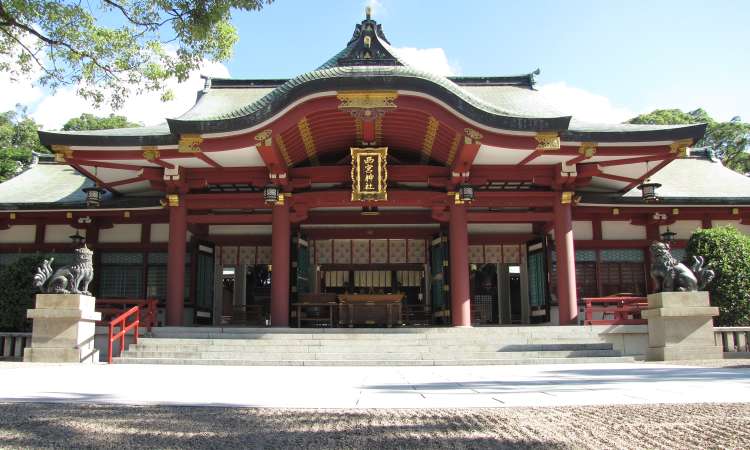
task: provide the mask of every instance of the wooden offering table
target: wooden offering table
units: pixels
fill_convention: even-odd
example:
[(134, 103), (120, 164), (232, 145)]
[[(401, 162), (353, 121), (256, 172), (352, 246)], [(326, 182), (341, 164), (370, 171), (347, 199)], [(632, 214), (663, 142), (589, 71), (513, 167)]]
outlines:
[(291, 304), (296, 310), (297, 327), (301, 327), (303, 322), (309, 323), (313, 326), (322, 326), (333, 327), (335, 311), (338, 304), (336, 301), (336, 294), (300, 294), (299, 299), (301, 301)]
[(401, 324), (401, 301), (405, 295), (402, 294), (342, 294), (338, 296), (339, 302), (339, 323), (351, 327), (355, 325), (371, 325), (392, 327), (394, 324)]

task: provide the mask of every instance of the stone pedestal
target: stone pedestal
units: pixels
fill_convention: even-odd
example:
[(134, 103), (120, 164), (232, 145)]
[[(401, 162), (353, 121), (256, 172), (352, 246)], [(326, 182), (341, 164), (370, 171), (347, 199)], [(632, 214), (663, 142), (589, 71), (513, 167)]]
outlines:
[(27, 310), (27, 317), (33, 319), (31, 347), (24, 350), (24, 362), (49, 362), (58, 363), (63, 362), (88, 363), (99, 362), (98, 351), (94, 348), (95, 330), (95, 322), (101, 319), (101, 313), (95, 312), (95, 297), (76, 294), (37, 294), (36, 299), (36, 308)]
[(721, 359), (723, 356), (721, 347), (715, 345), (712, 318), (719, 314), (718, 307), (710, 307), (709, 296), (707, 292), (663, 292), (647, 296), (649, 309), (642, 312), (642, 316), (648, 320), (649, 347), (647, 353), (647, 359), (651, 361), (662, 361), (704, 359)]

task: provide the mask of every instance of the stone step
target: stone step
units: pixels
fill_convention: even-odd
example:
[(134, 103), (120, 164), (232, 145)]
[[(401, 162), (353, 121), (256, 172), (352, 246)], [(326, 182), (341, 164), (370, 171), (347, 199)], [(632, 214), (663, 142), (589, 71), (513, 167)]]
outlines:
[(195, 338), (236, 339), (340, 339), (344, 340), (359, 339), (368, 339), (375, 337), (382, 339), (410, 337), (414, 338), (427, 337), (431, 338), (438, 337), (448, 338), (485, 336), (518, 337), (527, 337), (531, 336), (544, 337), (549, 339), (571, 337), (598, 336), (599, 331), (586, 327), (528, 327), (517, 329), (493, 328), (470, 328), (466, 329), (450, 328), (439, 329), (435, 328), (415, 329), (411, 328), (397, 329), (317, 329), (301, 331), (300, 329), (287, 329), (283, 332), (276, 331), (272, 328), (267, 329), (231, 330), (207, 330), (195, 329), (184, 331), (174, 331), (168, 328), (161, 329), (157, 328), (153, 329), (151, 336), (161, 338)]
[(214, 365), (237, 366), (435, 366), (504, 365), (551, 364), (604, 363), (631, 363), (636, 360), (632, 357), (593, 357), (571, 358), (545, 358), (542, 362), (538, 359), (471, 359), (457, 360), (453, 359), (443, 360), (436, 359), (430, 360), (386, 360), (382, 359), (362, 360), (291, 360), (287, 359), (265, 360), (230, 359), (209, 359), (147, 358), (133, 358), (125, 356), (113, 359), (116, 364), (164, 364), (187, 365)]
[(204, 345), (164, 345), (154, 344), (144, 345), (140, 344), (130, 344), (129, 350), (133, 351), (168, 352), (211, 352), (252, 353), (277, 353), (281, 354), (290, 352), (325, 353), (360, 353), (364, 352), (395, 353), (428, 353), (432, 352), (453, 354), (467, 352), (533, 352), (556, 351), (606, 351), (614, 349), (612, 344), (604, 343), (578, 344), (557, 344), (512, 346), (496, 345), (418, 345), (305, 345), (224, 346), (220, 344)]
[(493, 352), (467, 351), (459, 353), (443, 352), (392, 352), (334, 353), (297, 351), (282, 353), (263, 353), (207, 351), (192, 352), (180, 351), (155, 351), (129, 350), (123, 356), (138, 358), (164, 358), (187, 359), (237, 359), (260, 360), (275, 360), (281, 358), (292, 360), (373, 360), (377, 359), (390, 360), (423, 360), (430, 359), (443, 360), (454, 359), (458, 360), (471, 359), (529, 359), (536, 358), (542, 360), (546, 358), (610, 357), (622, 356), (618, 351), (610, 350), (556, 351), (546, 352)]
[(515, 338), (507, 337), (503, 338), (486, 337), (482, 338), (457, 338), (437, 339), (433, 338), (405, 339), (384, 339), (376, 338), (351, 340), (301, 339), (216, 339), (212, 338), (206, 339), (174, 338), (139, 338), (139, 344), (150, 345), (209, 345), (242, 346), (287, 345), (418, 345), (459, 345), (463, 346), (470, 345), (526, 345), (554, 343), (559, 344), (594, 344), (602, 342), (600, 338), (595, 337), (565, 338), (549, 339), (545, 337)]
[(508, 326), (497, 326), (454, 327), (446, 326), (418, 327), (368, 328), (349, 328), (345, 327), (327, 328), (278, 328), (256, 327), (154, 327), (153, 332), (161, 335), (191, 333), (224, 333), (247, 334), (273, 334), (277, 335), (300, 334), (376, 334), (380, 335), (389, 334), (449, 334), (482, 333), (498, 333), (502, 334), (517, 333), (531, 333), (548, 332), (567, 333), (594, 332), (607, 329), (607, 326), (579, 326), (561, 327), (545, 325), (530, 325)]

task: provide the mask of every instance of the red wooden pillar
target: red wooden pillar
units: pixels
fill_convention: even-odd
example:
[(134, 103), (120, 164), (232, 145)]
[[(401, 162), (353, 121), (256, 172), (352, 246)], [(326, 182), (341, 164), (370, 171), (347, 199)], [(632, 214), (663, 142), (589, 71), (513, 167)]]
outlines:
[(167, 326), (182, 326), (184, 322), (183, 314), (184, 308), (184, 295), (187, 222), (187, 209), (182, 198), (177, 195), (169, 195), (168, 199), (169, 203), (169, 233), (168, 252), (166, 318)]
[(465, 204), (458, 205), (451, 204), (450, 209), (449, 238), (451, 311), (452, 326), (471, 326), (470, 294), (469, 283), (468, 239), (467, 216)]
[(559, 308), (559, 319), (560, 325), (577, 324), (578, 317), (577, 292), (575, 269), (575, 262), (574, 241), (572, 225), (572, 216), (570, 200), (565, 198), (563, 193), (554, 201), (554, 219), (555, 247), (557, 259), (557, 292)]
[(289, 302), (290, 280), (290, 217), (288, 205), (278, 204), (273, 207), (272, 218), (272, 272), (271, 295), (271, 325), (275, 327), (289, 327)]

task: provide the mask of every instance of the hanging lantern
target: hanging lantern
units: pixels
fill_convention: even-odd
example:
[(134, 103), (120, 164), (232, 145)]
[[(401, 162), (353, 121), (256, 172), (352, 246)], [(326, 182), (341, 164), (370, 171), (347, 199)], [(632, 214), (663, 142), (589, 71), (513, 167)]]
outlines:
[(638, 186), (638, 188), (642, 193), (642, 199), (647, 202), (658, 201), (658, 197), (655, 190), (662, 186), (660, 183), (655, 183), (650, 181), (650, 179), (648, 179)]
[(280, 190), (279, 186), (273, 184), (269, 184), (264, 187), (263, 194), (265, 203), (276, 203), (279, 199)]
[(460, 184), (458, 187), (458, 195), (459, 199), (463, 202), (471, 202), (474, 198), (474, 189), (472, 185), (466, 184)]
[(101, 203), (102, 196), (105, 191), (101, 187), (95, 186), (82, 189), (82, 190), (86, 195), (86, 206), (90, 208), (96, 208), (100, 207)]
[(661, 238), (662, 242), (669, 244), (670, 244), (675, 241), (675, 237), (677, 233), (670, 231), (669, 227), (668, 226), (665, 232), (661, 234)]
[(83, 245), (85, 240), (84, 236), (80, 235), (79, 230), (76, 229), (76, 233), (73, 235), (69, 236), (72, 242), (74, 247), (79, 247)]

